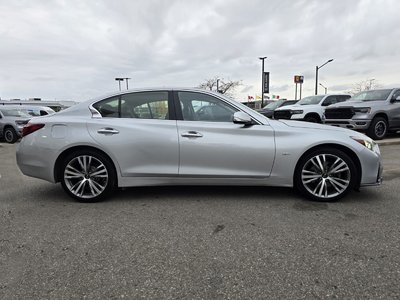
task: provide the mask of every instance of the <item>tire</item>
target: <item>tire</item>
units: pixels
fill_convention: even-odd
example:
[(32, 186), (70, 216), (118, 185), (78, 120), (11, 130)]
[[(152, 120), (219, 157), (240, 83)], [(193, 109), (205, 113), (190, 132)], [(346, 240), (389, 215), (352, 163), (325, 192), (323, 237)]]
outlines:
[(359, 175), (355, 164), (351, 158), (345, 153), (337, 149), (321, 148), (307, 154), (300, 159), (297, 165), (294, 176), (294, 188), (310, 200), (323, 202), (336, 201), (345, 196), (349, 191), (355, 187)]
[(367, 131), (367, 135), (373, 139), (376, 140), (380, 140), (384, 138), (388, 132), (388, 123), (386, 119), (382, 117), (375, 117), (372, 121)]
[(312, 116), (306, 116), (305, 121), (308, 122), (317, 123), (321, 123), (320, 119), (316, 117)]
[(61, 185), (68, 195), (80, 202), (97, 202), (104, 199), (114, 188), (116, 181), (116, 176), (113, 164), (108, 157), (101, 153), (93, 150), (79, 150), (68, 155), (63, 162), (60, 177)]
[(12, 144), (16, 142), (19, 138), (18, 134), (17, 133), (13, 127), (8, 127), (4, 129), (3, 136), (4, 140), (8, 143)]

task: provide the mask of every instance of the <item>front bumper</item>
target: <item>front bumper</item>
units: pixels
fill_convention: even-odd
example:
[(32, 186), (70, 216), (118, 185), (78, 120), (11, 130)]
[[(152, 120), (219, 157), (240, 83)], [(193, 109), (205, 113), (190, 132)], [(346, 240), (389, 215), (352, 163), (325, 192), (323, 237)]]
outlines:
[(371, 122), (371, 120), (361, 119), (327, 119), (323, 120), (323, 124), (339, 127), (356, 130), (362, 131), (366, 131), (369, 127)]
[(361, 187), (372, 186), (378, 186), (382, 184), (383, 180), (383, 175), (382, 177), (383, 171), (383, 166), (381, 163), (379, 164), (378, 173), (376, 178), (376, 182), (372, 183), (363, 183), (362, 182)]

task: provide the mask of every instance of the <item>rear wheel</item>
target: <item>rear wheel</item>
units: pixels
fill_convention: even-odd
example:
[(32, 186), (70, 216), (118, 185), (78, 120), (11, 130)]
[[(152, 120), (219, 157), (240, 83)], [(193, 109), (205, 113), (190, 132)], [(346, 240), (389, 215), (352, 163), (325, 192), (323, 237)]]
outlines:
[(369, 128), (368, 127), (367, 135), (371, 137), (371, 138), (375, 140), (379, 140), (383, 139), (386, 135), (388, 131), (388, 123), (385, 118), (381, 117), (377, 117), (373, 119)]
[(96, 151), (90, 150), (80, 150), (72, 153), (66, 157), (62, 165), (61, 183), (67, 194), (81, 202), (96, 202), (104, 198), (113, 189), (115, 182), (115, 172), (112, 163), (106, 156)]
[(315, 201), (334, 201), (338, 200), (344, 196), (355, 186), (358, 172), (355, 165), (351, 158), (344, 152), (336, 149), (321, 148), (314, 151), (301, 158), (296, 169), (294, 179), (295, 188), (308, 198)]
[(12, 144), (16, 142), (17, 141), (19, 137), (17, 133), (14, 128), (10, 127), (6, 127), (8, 128), (5, 128), (3, 134), (4, 140), (8, 143)]

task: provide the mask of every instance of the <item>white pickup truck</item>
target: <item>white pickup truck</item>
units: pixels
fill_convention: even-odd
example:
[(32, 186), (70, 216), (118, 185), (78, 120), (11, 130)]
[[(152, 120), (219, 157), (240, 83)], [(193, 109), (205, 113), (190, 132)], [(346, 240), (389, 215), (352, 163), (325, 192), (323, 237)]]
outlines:
[(345, 101), (351, 97), (350, 95), (346, 94), (329, 94), (327, 95), (318, 95), (306, 97), (301, 100), (295, 104), (279, 108), (274, 111), (274, 119), (285, 119), (298, 120), (318, 123), (322, 123), (323, 114), (326, 107), (333, 104)]

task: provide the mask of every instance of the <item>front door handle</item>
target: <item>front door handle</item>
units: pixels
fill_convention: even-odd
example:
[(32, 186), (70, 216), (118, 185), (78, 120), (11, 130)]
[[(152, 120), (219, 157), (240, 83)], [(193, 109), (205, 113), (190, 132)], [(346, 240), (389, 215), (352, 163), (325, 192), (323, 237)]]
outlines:
[(180, 135), (183, 137), (202, 137), (204, 136), (200, 133), (196, 131), (187, 131), (189, 132), (185, 132)]
[(108, 128), (103, 128), (98, 130), (97, 132), (100, 134), (111, 135), (120, 133), (119, 132), (119, 131), (115, 129), (111, 128), (110, 128), (106, 127)]

